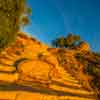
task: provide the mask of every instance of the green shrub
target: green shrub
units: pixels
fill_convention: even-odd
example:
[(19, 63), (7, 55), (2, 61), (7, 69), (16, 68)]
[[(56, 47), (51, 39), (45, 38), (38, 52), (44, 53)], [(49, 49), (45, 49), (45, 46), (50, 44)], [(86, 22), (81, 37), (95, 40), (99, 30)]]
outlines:
[(25, 11), (26, 7), (27, 8), (25, 4), (26, 4), (25, 0), (0, 0), (0, 49), (1, 49), (7, 46), (11, 43), (16, 39), (17, 33), (20, 29), (21, 24), (21, 20), (22, 16), (24, 16), (26, 12)]

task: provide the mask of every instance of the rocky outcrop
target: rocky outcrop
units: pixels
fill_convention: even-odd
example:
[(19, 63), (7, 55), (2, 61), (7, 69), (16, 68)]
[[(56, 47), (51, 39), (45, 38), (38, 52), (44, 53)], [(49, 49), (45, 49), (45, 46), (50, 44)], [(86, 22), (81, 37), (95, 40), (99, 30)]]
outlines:
[(86, 42), (81, 42), (76, 48), (76, 50), (83, 51), (90, 51), (90, 47), (88, 43)]
[[(86, 89), (80, 82), (81, 81), (77, 78), (78, 76), (78, 72), (81, 68), (78, 63), (74, 56), (77, 52), (76, 50), (71, 50), (65, 49), (64, 51), (60, 49), (54, 48), (50, 48), (46, 45), (27, 35), (23, 33), (19, 33), (19, 34), (15, 43), (14, 43), (3, 51), (0, 55), (0, 98), (1, 100), (5, 99), (12, 100), (58, 100), (96, 100), (96, 95), (94, 91)], [(63, 65), (58, 62), (61, 60), (63, 61)], [(64, 60), (60, 59), (61, 57), (65, 59)], [(85, 81), (87, 80), (82, 80)]]

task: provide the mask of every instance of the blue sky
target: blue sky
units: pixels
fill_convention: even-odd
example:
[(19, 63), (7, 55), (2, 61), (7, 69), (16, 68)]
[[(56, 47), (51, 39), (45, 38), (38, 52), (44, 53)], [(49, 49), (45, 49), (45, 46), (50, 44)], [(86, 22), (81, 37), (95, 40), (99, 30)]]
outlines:
[(96, 51), (100, 51), (100, 44), (99, 46), (100, 38), (100, 0), (26, 0), (28, 1), (28, 5), (32, 7), (32, 15), (30, 18), (31, 22), (32, 23), (23, 29), (23, 30), (39, 40), (48, 44), (50, 44), (52, 40), (56, 38), (61, 36), (65, 36), (70, 32), (80, 35), (82, 39), (88, 42), (93, 50)]

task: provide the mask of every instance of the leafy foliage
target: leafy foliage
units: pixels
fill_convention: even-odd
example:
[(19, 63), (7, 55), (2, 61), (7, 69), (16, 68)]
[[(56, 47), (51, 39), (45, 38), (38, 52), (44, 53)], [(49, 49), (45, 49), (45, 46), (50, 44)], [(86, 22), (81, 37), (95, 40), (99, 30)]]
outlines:
[(21, 22), (22, 20), (22, 25), (24, 25), (24, 26), (30, 23), (28, 16), (23, 16)]
[[(26, 5), (26, 1), (24, 0), (0, 0), (0, 49), (1, 49), (7, 46), (11, 43), (16, 39), (17, 33), (19, 31), (21, 24), (22, 21), (21, 20), (26, 13), (26, 7), (27, 9)], [(26, 20), (24, 20), (25, 22), (26, 24)]]
[(71, 47), (76, 45), (76, 43), (80, 41), (80, 36), (78, 35), (74, 35), (71, 33), (69, 33), (67, 37), (65, 39), (65, 43), (66, 47)]
[(77, 45), (80, 41), (80, 36), (78, 35), (74, 35), (71, 33), (70, 33), (65, 37), (60, 37), (52, 41), (52, 45), (58, 47), (63, 47), (61, 48), (66, 47), (64, 48), (69, 47), (70, 48)]
[(58, 47), (64, 47), (65, 45), (65, 38), (63, 37), (59, 37), (61, 38), (57, 38), (57, 39), (52, 41), (52, 45)]

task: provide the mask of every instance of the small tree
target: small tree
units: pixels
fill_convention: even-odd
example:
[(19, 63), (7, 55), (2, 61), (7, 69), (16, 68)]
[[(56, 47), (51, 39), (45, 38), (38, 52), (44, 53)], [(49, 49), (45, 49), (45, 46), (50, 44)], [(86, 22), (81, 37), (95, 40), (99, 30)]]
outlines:
[[(28, 21), (27, 19), (26, 21), (24, 16), (28, 16), (27, 12), (28, 14), (28, 9), (27, 11), (28, 7), (26, 5), (26, 1), (24, 0), (0, 0), (0, 51), (3, 47), (4, 48), (10, 44), (16, 39), (17, 33), (20, 29), (20, 27), (25, 21), (25, 25)], [(22, 23), (23, 16), (24, 18), (23, 22)]]
[(66, 48), (64, 47), (71, 48), (77, 45), (80, 41), (80, 36), (78, 35), (74, 35), (71, 33), (70, 33), (66, 36), (68, 37), (63, 37), (63, 36), (56, 39), (52, 41), (52, 45), (57, 47)]
[(54, 46), (63, 48), (65, 45), (65, 39), (62, 35), (62, 37), (56, 39), (52, 41), (52, 45)]
[(52, 40), (52, 46), (57, 47), (58, 47), (58, 40), (56, 39), (54, 40)]
[(65, 46), (68, 47), (72, 47), (78, 45), (76, 44), (80, 42), (80, 36), (78, 35), (74, 35), (71, 33), (69, 33), (65, 39)]

